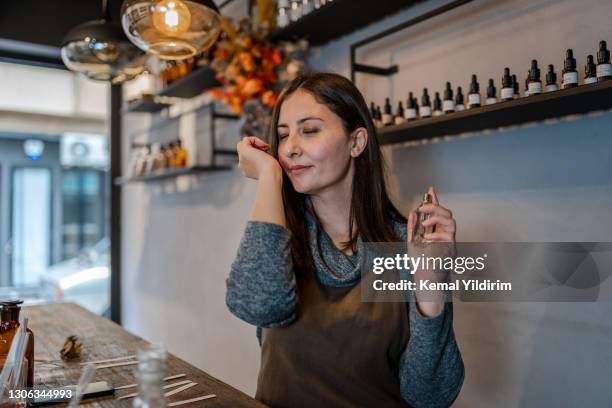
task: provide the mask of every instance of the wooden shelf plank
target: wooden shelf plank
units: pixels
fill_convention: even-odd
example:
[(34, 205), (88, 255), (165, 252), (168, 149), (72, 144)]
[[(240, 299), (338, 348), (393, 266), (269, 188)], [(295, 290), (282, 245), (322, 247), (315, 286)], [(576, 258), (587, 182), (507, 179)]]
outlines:
[(197, 165), (197, 166), (178, 168), (174, 168), (155, 172), (147, 175), (134, 177), (121, 177), (114, 180), (115, 185), (123, 185), (128, 183), (139, 182), (157, 181), (158, 180), (172, 178), (184, 175), (194, 174), (217, 171), (228, 170), (232, 168), (232, 166), (217, 165), (213, 166), (205, 166)]
[(191, 98), (201, 94), (204, 90), (221, 86), (221, 85), (216, 79), (216, 73), (211, 67), (200, 67), (189, 73), (188, 75), (173, 82), (158, 93), (159, 96), (165, 96), (185, 98)]
[(132, 113), (137, 112), (142, 113), (144, 112), (149, 113), (153, 113), (158, 112), (172, 105), (171, 103), (160, 102), (149, 100), (138, 100), (138, 101), (131, 103), (124, 107), (121, 113)]

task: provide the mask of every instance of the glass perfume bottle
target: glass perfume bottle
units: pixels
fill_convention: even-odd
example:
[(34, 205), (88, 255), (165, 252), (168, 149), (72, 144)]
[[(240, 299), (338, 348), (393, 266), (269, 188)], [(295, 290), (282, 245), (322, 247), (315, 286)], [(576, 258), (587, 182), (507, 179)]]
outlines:
[(156, 158), (159, 152), (159, 145), (157, 144), (152, 144), (150, 149), (150, 153), (147, 156), (144, 168), (144, 174), (149, 174), (153, 172), (155, 170)]
[(420, 211), (420, 207), (426, 204), (431, 204), (432, 200), (429, 194), (425, 193), (422, 201), (418, 208), (415, 211), (417, 215), (415, 226), (413, 232), (413, 237), (412, 242), (415, 244), (424, 244), (432, 242), (424, 237), (424, 234), (428, 233), (432, 233), (434, 228), (433, 226), (424, 226), (423, 222), (429, 218), (431, 214)]
[(166, 154), (166, 146), (160, 143), (159, 148), (155, 157), (154, 170), (162, 170), (166, 168), (167, 167)]
[(146, 167), (148, 158), (150, 154), (151, 146), (148, 144), (142, 148), (139, 154), (138, 159), (135, 163), (134, 167), (133, 176), (143, 176), (146, 172)]
[[(20, 326), (19, 317), (21, 306), (24, 300), (14, 299), (0, 301), (0, 371), (1, 371), (8, 356), (12, 341)], [(32, 388), (34, 380), (34, 334), (28, 327), (26, 331), (29, 335), (28, 342), (26, 346), (25, 356), (27, 368), (27, 374), (26, 385)]]
[(165, 150), (166, 166), (167, 168), (171, 168), (175, 167), (174, 148), (174, 143), (170, 142), (167, 146)]
[(138, 396), (134, 399), (132, 407), (136, 408), (166, 408), (166, 402), (163, 387), (166, 370), (166, 350), (159, 346), (152, 346), (152, 347), (138, 350), (138, 367), (136, 375), (138, 386)]

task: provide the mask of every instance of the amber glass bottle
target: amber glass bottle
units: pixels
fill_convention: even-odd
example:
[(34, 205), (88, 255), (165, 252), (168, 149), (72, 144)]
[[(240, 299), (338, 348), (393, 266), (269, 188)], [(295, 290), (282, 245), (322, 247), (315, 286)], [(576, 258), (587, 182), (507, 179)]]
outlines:
[(175, 167), (185, 167), (187, 164), (187, 151), (182, 145), (181, 139), (177, 139), (177, 140), (174, 146), (174, 153)]
[[(19, 320), (19, 316), (23, 300), (12, 299), (10, 300), (4, 300), (0, 301), (0, 372), (4, 366), (6, 360), (11, 346), (12, 341), (18, 330), (20, 325)], [(25, 353), (25, 357), (27, 361), (27, 387), (32, 387), (34, 378), (34, 334), (28, 327), (29, 338)]]

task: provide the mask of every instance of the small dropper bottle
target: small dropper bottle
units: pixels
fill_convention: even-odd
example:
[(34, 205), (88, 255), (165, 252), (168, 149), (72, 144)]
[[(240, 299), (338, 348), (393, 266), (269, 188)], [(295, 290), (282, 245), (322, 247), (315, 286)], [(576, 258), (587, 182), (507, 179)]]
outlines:
[(417, 118), (417, 114), (415, 101), (412, 92), (409, 92), (405, 113), (405, 119), (409, 121), (414, 120)]
[(468, 96), (468, 106), (470, 109), (482, 106), (481, 105), (481, 99), (479, 91), (479, 85), (477, 81), (477, 76), (473, 73), (471, 80), (470, 86), (470, 90)]
[(487, 92), (487, 97), (485, 101), (485, 105), (489, 105), (497, 103), (496, 91), (496, 87), (494, 85), (494, 79), (490, 78), (488, 83)]
[(576, 60), (573, 56), (573, 49), (566, 49), (566, 58), (564, 61), (564, 68), (562, 72), (563, 78), (562, 85), (564, 89), (578, 86), (578, 73), (576, 70)]
[(540, 70), (537, 64), (537, 60), (533, 59), (531, 63), (531, 68), (529, 72), (529, 83), (528, 81), (529, 95), (541, 94), (542, 90), (542, 84), (540, 78)]
[(435, 92), (435, 94), (433, 106), (433, 116), (438, 116), (443, 115), (442, 106), (442, 102), (440, 98), (439, 92)]
[(371, 102), (370, 109), (370, 113), (374, 124), (376, 128), (380, 127), (380, 124), (378, 123), (376, 109), (374, 102)]
[(388, 126), (393, 124), (393, 119), (391, 103), (389, 98), (385, 99), (384, 109), (382, 117), (383, 126)]
[(520, 98), (519, 88), (519, 84), (517, 78), (515, 74), (512, 74), (512, 81), (514, 92), (514, 98), (516, 99)]
[(421, 100), (420, 116), (423, 118), (430, 117), (432, 114), (430, 98), (428, 94), (428, 92), (427, 88), (424, 88), (423, 93)]
[(382, 119), (382, 115), (380, 106), (377, 106), (376, 109), (376, 121), (378, 125), (379, 129), (381, 127), (383, 127)]
[(525, 80), (525, 89), (524, 93), (525, 97), (529, 96), (530, 95), (529, 90), (529, 80), (530, 72), (528, 69), (527, 74)]
[(404, 114), (404, 110), (402, 101), (399, 101), (395, 117), (394, 118), (394, 124), (397, 125), (401, 124), (405, 122)]
[(554, 71), (554, 65), (549, 63), (548, 67), (548, 71), (546, 75), (546, 92), (551, 92), (556, 91), (558, 90), (557, 81), (557, 75)]
[(444, 109), (442, 109), (444, 113), (453, 113), (455, 110), (454, 102), (453, 97), (453, 90), (452, 90), (450, 82), (446, 82), (446, 87), (444, 91), (443, 108)]
[(504, 101), (512, 100), (514, 96), (514, 88), (512, 82), (512, 78), (510, 75), (510, 71), (508, 67), (504, 68), (504, 73), (502, 77), (502, 81), (501, 98)]
[(607, 48), (606, 41), (600, 41), (599, 46), (599, 50), (597, 54), (597, 65), (596, 70), (597, 74), (597, 78), (599, 82), (607, 80), (612, 79), (612, 65), (610, 62), (610, 52)]
[(455, 98), (455, 109), (457, 112), (465, 110), (464, 100), (464, 96), (462, 93), (462, 89), (460, 85), (458, 88), (457, 86), (457, 90)]
[(596, 70), (596, 66), (594, 62), (594, 59), (592, 55), (588, 55), (587, 58), (587, 62), (585, 66), (585, 75), (584, 84), (592, 84), (597, 82)]

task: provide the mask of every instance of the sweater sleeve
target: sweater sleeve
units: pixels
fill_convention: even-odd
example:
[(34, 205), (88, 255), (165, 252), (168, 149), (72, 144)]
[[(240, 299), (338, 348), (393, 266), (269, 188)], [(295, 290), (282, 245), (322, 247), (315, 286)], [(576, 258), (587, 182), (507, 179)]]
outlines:
[(297, 301), (297, 294), (295, 276), (293, 270), (290, 245), (291, 233), (289, 229), (273, 223), (254, 221), (249, 221), (239, 246), (235, 260), (232, 264), (229, 276), (226, 282), (226, 304), (230, 311), (237, 317), (255, 326), (268, 328), (284, 326), (294, 320)]
[(402, 396), (410, 405), (418, 408), (423, 407), (447, 407), (451, 405), (458, 395), (464, 380), (464, 367), (461, 355), (456, 342), (452, 325), (453, 315), (453, 302), (446, 302), (443, 311), (437, 316), (429, 318), (421, 314), (415, 302), (411, 301), (407, 303), (409, 309), (410, 329), (410, 340), (400, 359), (399, 369), (400, 389)]
[[(461, 355), (456, 342), (452, 325), (453, 317), (453, 305), (450, 301), (445, 303), (443, 310), (439, 315), (431, 318), (425, 316), (418, 310), (414, 294), (412, 291), (407, 303), (410, 327), (410, 340), (400, 359), (399, 374), (401, 394), (408, 404), (417, 408), (424, 407), (447, 407), (451, 405), (458, 395), (464, 380), (464, 367)], [(395, 224), (395, 229), (399, 239), (405, 242), (407, 238), (407, 231), (406, 224)]]

